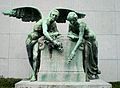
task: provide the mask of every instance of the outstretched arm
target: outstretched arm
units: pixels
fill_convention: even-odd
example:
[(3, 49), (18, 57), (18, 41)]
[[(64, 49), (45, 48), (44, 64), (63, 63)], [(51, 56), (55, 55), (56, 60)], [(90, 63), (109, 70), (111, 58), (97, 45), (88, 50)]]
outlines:
[(43, 33), (47, 39), (51, 41), (52, 43), (53, 40), (50, 36), (47, 30), (48, 30), (48, 28), (47, 21), (45, 19), (42, 24), (43, 32)]
[(82, 42), (84, 33), (84, 27), (81, 23), (80, 25), (79, 30), (79, 38), (74, 48), (70, 54), (70, 56), (68, 58), (68, 62), (69, 64), (75, 55), (75, 53)]
[[(55, 45), (59, 46), (60, 44), (60, 43), (53, 39), (50, 35), (47, 30), (48, 30), (47, 20), (45, 20), (45, 22), (44, 20), (42, 24), (43, 32), (43, 33), (47, 39), (53, 43)], [(53, 30), (55, 29), (50, 29)]]
[(84, 27), (80, 26), (79, 29), (80, 30), (79, 34), (79, 38), (73, 50), (72, 51), (74, 54), (82, 42), (84, 33)]

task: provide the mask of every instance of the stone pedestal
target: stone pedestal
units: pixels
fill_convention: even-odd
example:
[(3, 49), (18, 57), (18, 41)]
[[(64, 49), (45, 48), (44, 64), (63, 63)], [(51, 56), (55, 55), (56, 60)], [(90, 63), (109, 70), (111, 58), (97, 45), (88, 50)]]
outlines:
[(40, 69), (38, 75), (38, 81), (33, 82), (27, 81), (21, 81), (15, 84), (15, 88), (112, 88), (112, 85), (106, 82), (99, 79), (95, 80), (90, 80), (90, 82), (85, 82), (86, 80), (86, 76), (84, 72), (83, 65), (83, 59), (82, 52), (79, 48), (76, 52), (76, 54), (75, 56), (71, 62), (72, 63), (67, 64), (68, 58), (68, 57), (73, 49), (76, 43), (71, 41), (67, 38), (61, 37), (61, 42), (63, 43), (64, 51), (63, 53), (62, 53), (57, 52), (59, 51), (53, 50), (52, 54), (52, 58), (50, 58), (50, 54), (46, 45), (45, 49), (42, 52), (41, 58), (41, 62)]
[(43, 82), (85, 82), (86, 79), (83, 67), (83, 61), (82, 50), (78, 49), (76, 52), (75, 56), (71, 62), (72, 63), (67, 64), (68, 60), (68, 58), (71, 52), (76, 44), (76, 42), (73, 42), (66, 37), (64, 36), (63, 35), (60, 39), (60, 41), (61, 41), (63, 45), (64, 51), (61, 53), (54, 49), (53, 48), (52, 54), (52, 58), (50, 58), (50, 54), (48, 48), (48, 46), (46, 45), (44, 50), (41, 51), (41, 62), (40, 69), (38, 75), (38, 81)]
[(34, 81), (36, 82), (25, 81), (21, 81), (15, 84), (15, 88), (112, 88), (112, 85), (106, 82), (99, 79), (100, 80), (92, 80), (89, 82), (42, 82)]

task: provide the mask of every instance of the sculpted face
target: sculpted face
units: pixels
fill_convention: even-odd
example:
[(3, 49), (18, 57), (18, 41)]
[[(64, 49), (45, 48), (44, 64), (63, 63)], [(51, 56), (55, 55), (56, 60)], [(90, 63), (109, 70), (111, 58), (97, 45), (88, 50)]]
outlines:
[(68, 21), (73, 25), (75, 25), (77, 23), (77, 19), (72, 19)]
[(59, 12), (56, 10), (55, 10), (51, 12), (50, 15), (51, 21), (56, 21), (59, 15)]

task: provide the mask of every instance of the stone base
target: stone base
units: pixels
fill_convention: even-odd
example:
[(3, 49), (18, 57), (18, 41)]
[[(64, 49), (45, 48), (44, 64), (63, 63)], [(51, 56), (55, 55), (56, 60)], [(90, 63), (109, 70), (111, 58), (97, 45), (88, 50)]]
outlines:
[(112, 85), (102, 80), (98, 79), (96, 80), (92, 80), (89, 82), (42, 82), (34, 81), (36, 82), (25, 81), (21, 81), (15, 84), (15, 88), (112, 88)]
[(82, 70), (81, 72), (39, 72), (38, 75), (38, 81), (43, 82), (85, 82), (86, 81), (85, 74)]
[(38, 74), (38, 81), (47, 82), (85, 82), (86, 80), (86, 75), (83, 68), (83, 51), (79, 49), (77, 49), (74, 57), (70, 63), (68, 65), (68, 58), (70, 55), (76, 44), (76, 42), (73, 42), (68, 39), (69, 38), (63, 38), (66, 36), (61, 36), (60, 40), (63, 44), (64, 50), (62, 53), (59, 52), (55, 49), (52, 50), (52, 58), (49, 50), (49, 47), (46, 45), (44, 49), (44, 50), (41, 51), (41, 57), (40, 68)]

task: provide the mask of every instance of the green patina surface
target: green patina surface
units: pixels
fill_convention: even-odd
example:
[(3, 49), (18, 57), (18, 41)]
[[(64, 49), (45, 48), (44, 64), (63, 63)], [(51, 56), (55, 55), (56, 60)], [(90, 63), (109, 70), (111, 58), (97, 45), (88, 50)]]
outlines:
[[(44, 80), (48, 78), (51, 82), (51, 79), (55, 79), (57, 78), (59, 79), (56, 74), (60, 72), (61, 70), (61, 73), (64, 72), (63, 77), (63, 79), (65, 75), (65, 80), (72, 81), (76, 78), (77, 81), (81, 81), (82, 78), (85, 78), (87, 82), (90, 79), (97, 79), (100, 77), (97, 75), (101, 73), (98, 68), (98, 49), (96, 37), (94, 33), (88, 28), (86, 23), (81, 21), (81, 18), (84, 18), (85, 14), (81, 14), (74, 11), (75, 10), (63, 9), (55, 9), (51, 10), (47, 17), (43, 18), (42, 18), (41, 14), (38, 10), (33, 7), (20, 7), (22, 8), (17, 8), (3, 12), (4, 15), (8, 15), (11, 17), (15, 17), (21, 19), (26, 22), (35, 21), (36, 21), (35, 26), (34, 24), (32, 32), (28, 35), (28, 36), (26, 40), (26, 45), (28, 56), (29, 61), (32, 69), (31, 81), (36, 81), (38, 77), (37, 77), (38, 72), (50, 71), (50, 74), (47, 73), (43, 74), (42, 78), (40, 79)], [(58, 22), (65, 23), (67, 19), (68, 22), (69, 20), (69, 30), (65, 35), (70, 39), (69, 44), (67, 44), (68, 43), (66, 39), (66, 42), (63, 48), (63, 41), (59, 41), (59, 38), (58, 38), (60, 34), (62, 35), (57, 28), (57, 26), (56, 22)], [(41, 57), (41, 52), (45, 51), (45, 45), (49, 46), (47, 47), (48, 51), (43, 54), (43, 57)], [(62, 56), (60, 56), (60, 54), (56, 54), (55, 56), (56, 51), (59, 51), (65, 54)], [(59, 71), (60, 66), (65, 66), (60, 70)], [(49, 56), (49, 58), (45, 60), (46, 57), (45, 56)], [(59, 59), (63, 58), (63, 62)], [(53, 54), (53, 50), (57, 50), (54, 52)], [(51, 61), (50, 61), (47, 63), (48, 60), (52, 60)], [(47, 67), (47, 70), (44, 68), (45, 67)], [(59, 55), (60, 57), (55, 57)], [(65, 55), (66, 53), (67, 57)], [(63, 51), (64, 48), (64, 53)], [(44, 64), (41, 63), (43, 62)], [(47, 75), (44, 74), (49, 74)], [(63, 14), (64, 12), (64, 16)], [(85, 74), (86, 72), (86, 76)]]

